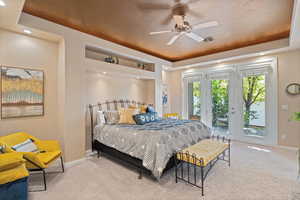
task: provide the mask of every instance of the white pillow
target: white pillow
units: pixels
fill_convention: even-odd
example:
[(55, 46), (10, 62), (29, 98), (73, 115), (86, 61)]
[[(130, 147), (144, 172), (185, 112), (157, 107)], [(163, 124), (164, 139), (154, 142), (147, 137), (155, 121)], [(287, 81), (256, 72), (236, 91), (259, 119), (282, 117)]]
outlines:
[(104, 124), (106, 123), (105, 117), (103, 111), (97, 111), (96, 118), (97, 125)]
[(27, 139), (27, 140), (19, 144), (12, 146), (11, 148), (18, 152), (37, 152), (39, 151), (37, 147), (33, 142), (31, 139)]

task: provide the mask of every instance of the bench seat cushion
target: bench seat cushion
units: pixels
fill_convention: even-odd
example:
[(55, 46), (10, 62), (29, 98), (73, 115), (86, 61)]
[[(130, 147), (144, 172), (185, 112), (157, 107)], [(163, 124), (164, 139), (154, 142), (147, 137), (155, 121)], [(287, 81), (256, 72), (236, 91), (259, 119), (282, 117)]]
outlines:
[[(177, 154), (177, 158), (178, 160), (182, 160), (193, 164), (194, 162), (191, 156), (189, 157), (188, 158), (187, 153), (190, 155), (196, 155), (197, 160), (195, 164), (199, 166), (206, 166), (209, 162), (213, 160), (222, 153), (229, 147), (229, 144), (220, 141), (209, 139), (204, 139), (206, 140), (201, 140), (200, 142), (185, 149), (181, 151), (184, 154)], [(203, 164), (201, 164), (200, 159), (203, 159)]]

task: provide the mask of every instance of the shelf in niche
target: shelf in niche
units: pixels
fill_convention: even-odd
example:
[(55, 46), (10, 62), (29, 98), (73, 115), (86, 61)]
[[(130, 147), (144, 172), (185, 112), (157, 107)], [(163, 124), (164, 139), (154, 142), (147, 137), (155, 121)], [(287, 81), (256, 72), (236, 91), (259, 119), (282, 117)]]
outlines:
[[(140, 70), (151, 72), (155, 72), (155, 64), (153, 63), (148, 63), (135, 59), (129, 58), (125, 56), (114, 53), (100, 49), (93, 47), (86, 47), (85, 50), (85, 57), (89, 59), (97, 60), (101, 62), (104, 62), (110, 64), (116, 65), (123, 66)], [(105, 59), (109, 57), (112, 57), (115, 62), (113, 63), (107, 62)]]

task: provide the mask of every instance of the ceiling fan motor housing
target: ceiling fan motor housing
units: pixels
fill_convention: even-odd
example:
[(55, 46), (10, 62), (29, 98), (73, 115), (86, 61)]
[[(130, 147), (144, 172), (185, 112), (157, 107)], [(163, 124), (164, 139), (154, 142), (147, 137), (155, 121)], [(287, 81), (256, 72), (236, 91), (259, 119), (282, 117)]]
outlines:
[(188, 6), (186, 4), (178, 3), (173, 7), (172, 11), (173, 15), (176, 15), (185, 16), (188, 10)]
[(175, 26), (175, 31), (178, 32), (188, 32), (188, 33), (192, 31), (192, 28), (190, 24), (186, 21), (184, 21), (183, 24), (183, 26), (181, 26), (177, 24)]

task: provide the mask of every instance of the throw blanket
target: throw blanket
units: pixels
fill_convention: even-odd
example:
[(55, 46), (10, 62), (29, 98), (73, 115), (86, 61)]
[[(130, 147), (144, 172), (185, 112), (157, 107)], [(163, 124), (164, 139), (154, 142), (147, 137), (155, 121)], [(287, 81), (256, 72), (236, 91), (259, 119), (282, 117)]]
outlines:
[(196, 143), (202, 139), (209, 137), (211, 132), (209, 128), (200, 121), (164, 119), (163, 119), (158, 121), (145, 124), (146, 125), (128, 125), (124, 124), (108, 125), (99, 125), (95, 127), (95, 139), (106, 145), (137, 158), (142, 159), (144, 167), (152, 171), (153, 175), (158, 179), (159, 179), (167, 163), (174, 153)]

